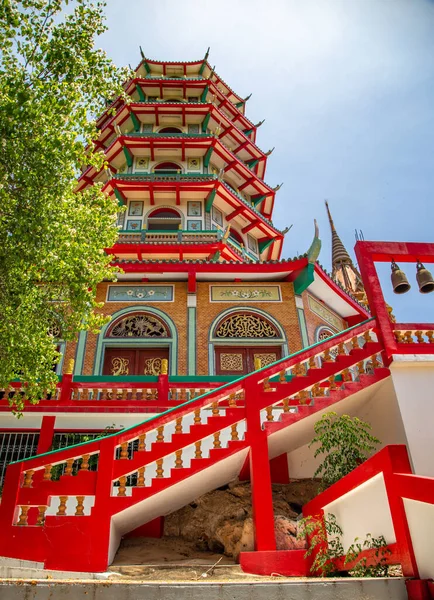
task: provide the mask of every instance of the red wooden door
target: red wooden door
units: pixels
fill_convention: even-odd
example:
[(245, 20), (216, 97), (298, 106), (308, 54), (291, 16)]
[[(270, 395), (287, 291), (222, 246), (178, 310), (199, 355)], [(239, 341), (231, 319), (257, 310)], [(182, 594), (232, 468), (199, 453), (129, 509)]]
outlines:
[(150, 348), (148, 349), (139, 349), (137, 355), (137, 366), (138, 374), (145, 375), (158, 375), (161, 373), (162, 359), (168, 359), (169, 355), (169, 350), (166, 348)]
[(113, 375), (117, 376), (124, 375), (157, 375), (161, 373), (161, 362), (164, 358), (168, 359), (170, 351), (166, 348), (107, 348), (105, 351), (103, 371), (103, 375)]
[(215, 347), (216, 365), (216, 374), (223, 375), (242, 375), (251, 372), (255, 369), (255, 358), (259, 358), (261, 362), (261, 366), (265, 366), (281, 358), (281, 348), (278, 346), (271, 347), (267, 346), (245, 347), (238, 347), (229, 346), (225, 347)]

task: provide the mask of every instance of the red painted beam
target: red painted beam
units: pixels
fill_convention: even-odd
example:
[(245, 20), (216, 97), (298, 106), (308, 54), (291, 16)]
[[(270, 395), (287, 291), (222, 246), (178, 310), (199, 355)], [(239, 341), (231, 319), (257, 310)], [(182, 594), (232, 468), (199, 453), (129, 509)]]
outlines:
[(232, 212), (226, 216), (226, 220), (229, 221), (236, 217), (237, 216), (243, 213), (245, 209), (244, 206), (240, 206)]

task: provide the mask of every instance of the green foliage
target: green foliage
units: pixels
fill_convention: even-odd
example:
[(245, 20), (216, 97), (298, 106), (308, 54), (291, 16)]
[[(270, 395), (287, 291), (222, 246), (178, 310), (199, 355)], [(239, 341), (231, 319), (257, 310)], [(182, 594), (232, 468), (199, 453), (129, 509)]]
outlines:
[[(362, 543), (357, 537), (346, 553), (345, 565), (356, 561), (356, 563), (351, 569), (351, 574), (356, 577), (387, 577), (389, 574), (389, 566), (387, 563), (388, 556), (392, 554), (391, 550), (387, 547), (387, 543), (383, 535), (375, 538), (369, 532)], [(358, 558), (363, 550), (373, 550), (374, 557), (370, 560), (365, 556)]]
[[(386, 577), (389, 573), (388, 557), (391, 552), (383, 535), (374, 538), (369, 532), (362, 543), (357, 537), (345, 553), (341, 540), (343, 532), (332, 513), (325, 516), (310, 516), (300, 520), (298, 527), (298, 538), (302, 539), (307, 538), (308, 542), (308, 549), (305, 554), (306, 558), (313, 554), (314, 558), (311, 568), (311, 573), (320, 575), (324, 577), (335, 577), (348, 573), (339, 569), (340, 559), (345, 556), (344, 566), (351, 566), (350, 575), (356, 577)], [(360, 556), (363, 551), (373, 551), (370, 556)]]
[(380, 441), (369, 433), (370, 425), (356, 417), (352, 418), (348, 415), (339, 416), (334, 412), (330, 412), (323, 415), (321, 419), (314, 425), (315, 436), (309, 445), (318, 444), (313, 456), (325, 455), (322, 462), (313, 476), (322, 478), (322, 489), (328, 487), (349, 473), (368, 458)]
[[(100, 185), (78, 194), (74, 192), (75, 180), (83, 164), (104, 168), (104, 156), (92, 144), (97, 130), (92, 118), (102, 113), (110, 99), (122, 93), (122, 83), (130, 74), (125, 70), (117, 69), (102, 51), (94, 48), (94, 38), (104, 32), (103, 13), (104, 3), (87, 0), (76, 0), (70, 4), (68, 0), (3, 0), (0, 4), (0, 197), (0, 366), (0, 388), (5, 387), (18, 376), (26, 385), (25, 397), (34, 404), (47, 393), (53, 392), (57, 381), (53, 366), (59, 359), (52, 333), (56, 331), (64, 341), (75, 339), (78, 330), (99, 328), (104, 320), (98, 313), (95, 298), (96, 285), (105, 278), (113, 279), (114, 275), (103, 249), (112, 245), (117, 237), (116, 218), (117, 204), (102, 193)], [(22, 410), (24, 398), (16, 393), (13, 400), (15, 410)]]
[(311, 568), (312, 574), (318, 573), (326, 578), (339, 575), (333, 560), (344, 556), (344, 550), (341, 543), (342, 529), (337, 523), (335, 515), (329, 514), (323, 518), (310, 516), (300, 520), (298, 524), (298, 532), (297, 536), (301, 539), (308, 538), (308, 549), (305, 555), (306, 558), (314, 554), (314, 559)]

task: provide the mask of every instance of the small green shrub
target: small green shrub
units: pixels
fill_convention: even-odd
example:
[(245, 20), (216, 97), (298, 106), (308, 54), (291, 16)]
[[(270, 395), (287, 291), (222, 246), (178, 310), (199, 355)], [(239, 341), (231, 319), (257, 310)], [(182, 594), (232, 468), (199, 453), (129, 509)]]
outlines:
[(369, 433), (371, 426), (356, 417), (352, 418), (348, 415), (339, 416), (334, 412), (328, 412), (314, 425), (315, 435), (309, 445), (319, 444), (313, 456), (325, 455), (322, 462), (313, 476), (322, 478), (322, 489), (326, 488), (339, 480), (365, 461), (381, 442), (375, 437)]
[[(310, 516), (300, 520), (298, 528), (298, 538), (308, 538), (308, 549), (305, 554), (306, 558), (314, 554), (314, 558), (311, 568), (311, 573), (320, 575), (324, 577), (334, 577), (348, 574), (347, 571), (338, 570), (338, 560), (345, 556), (344, 566), (351, 566), (350, 575), (356, 577), (386, 577), (389, 573), (388, 557), (391, 553), (384, 536), (374, 537), (368, 533), (364, 541), (356, 539), (345, 553), (341, 540), (343, 533), (333, 514), (328, 514), (324, 517), (319, 516)], [(370, 557), (360, 557), (361, 553), (367, 550), (374, 550)]]

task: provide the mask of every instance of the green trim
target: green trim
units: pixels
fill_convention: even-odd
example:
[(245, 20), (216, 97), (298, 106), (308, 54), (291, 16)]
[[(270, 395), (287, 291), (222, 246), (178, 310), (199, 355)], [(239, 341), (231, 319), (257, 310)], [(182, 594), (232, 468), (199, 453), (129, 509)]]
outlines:
[(202, 76), (204, 70), (207, 62), (206, 59), (205, 59), (202, 64), (199, 70), (199, 75)]
[(133, 163), (133, 157), (130, 151), (127, 147), (123, 146), (123, 151), (127, 164), (128, 167), (132, 167)]
[(249, 136), (253, 131), (255, 129), (251, 128), (253, 129), (244, 130), (243, 132), (245, 136)]
[(258, 243), (259, 252), (260, 254), (266, 249), (275, 241), (274, 238), (270, 238), (270, 239)]
[[(93, 375), (99, 376), (102, 371), (104, 351), (106, 347), (126, 347), (134, 345), (145, 348), (151, 346), (159, 347), (163, 346), (169, 348), (169, 366), (171, 375), (177, 375), (178, 352), (179, 348), (178, 331), (172, 319), (166, 312), (148, 305), (134, 305), (124, 308), (112, 314), (110, 322), (106, 324), (102, 327), (97, 339), (93, 371)], [(114, 320), (138, 311), (145, 311), (154, 314), (164, 321), (170, 331), (171, 337), (163, 338), (149, 338), (145, 339), (133, 338), (106, 338), (105, 335), (108, 328)]]
[(151, 69), (147, 61), (146, 60), (145, 58), (142, 63), (147, 73), (147, 74), (151, 73)]
[(114, 193), (116, 198), (117, 198), (119, 206), (124, 206), (124, 200), (121, 194), (117, 188), (114, 188)]
[(246, 160), (246, 165), (251, 169), (252, 169), (259, 163), (259, 159), (252, 159), (247, 161)]
[(211, 146), (210, 147), (207, 151), (205, 156), (203, 160), (203, 163), (205, 167), (208, 167), (214, 148), (215, 147)]
[(127, 382), (136, 383), (158, 383), (158, 376), (140, 376), (130, 375), (122, 376), (100, 375), (94, 375), (92, 376), (77, 376), (73, 378), (73, 381), (79, 383), (99, 383), (103, 382), (116, 383), (129, 383)]
[(303, 347), (304, 348), (305, 348), (309, 345), (308, 334), (305, 316), (304, 309), (297, 307), (297, 313), (300, 329), (301, 336)]
[(262, 195), (257, 198), (253, 199), (252, 198), (252, 203), (253, 203), (255, 207), (259, 204), (268, 197), (266, 196), (268, 195)]
[(211, 115), (210, 111), (205, 117), (205, 118), (202, 124), (202, 132), (205, 133), (206, 133), (208, 124), (211, 116)]
[(301, 295), (302, 292), (306, 290), (309, 285), (314, 282), (314, 264), (309, 263), (301, 272), (296, 278), (293, 283), (294, 285), (294, 291), (296, 295)]
[(196, 307), (188, 307), (188, 330), (187, 351), (187, 355), (188, 375), (193, 377), (196, 373), (196, 311)]
[(146, 96), (143, 91), (140, 85), (138, 84), (136, 84), (136, 90), (138, 93), (139, 98), (141, 102), (146, 102)]
[(75, 361), (74, 370), (74, 378), (76, 373), (78, 375), (83, 372), (84, 359), (87, 337), (87, 331), (80, 331), (78, 339), (78, 344), (77, 344)]
[(132, 111), (130, 114), (130, 115), (135, 131), (138, 132), (140, 131), (140, 122), (137, 117)]
[(201, 102), (205, 102), (206, 100), (207, 95), (209, 91), (209, 85), (206, 85), (202, 94), (200, 98)]
[(206, 199), (205, 206), (205, 212), (210, 213), (216, 194), (217, 191), (216, 188), (213, 188), (208, 195)]
[(236, 376), (224, 376), (220, 375), (216, 376), (211, 375), (201, 376), (176, 376), (169, 376), (169, 383), (207, 383), (230, 382), (234, 380), (238, 377)]
[[(241, 382), (247, 379), (252, 374), (249, 373), (211, 390), (202, 395), (189, 400), (182, 404), (167, 410), (155, 416), (122, 430), (122, 433), (125, 433), (140, 426), (151, 421), (155, 421), (164, 415), (168, 415), (177, 411), (194, 403), (199, 399), (210, 393), (220, 392), (237, 382)], [(308, 349), (312, 349), (324, 343), (322, 340), (306, 348), (302, 349), (258, 370), (253, 373), (258, 374), (272, 366), (276, 366), (285, 361), (289, 358), (293, 358), (303, 353)], [(375, 320), (375, 316), (343, 331), (339, 332), (327, 339), (328, 342), (341, 335)], [(52, 451), (23, 459), (9, 463), (11, 464), (26, 462), (33, 459), (62, 452), (67, 448), (62, 448), (58, 450)], [(81, 447), (93, 443), (99, 439), (105, 439), (118, 436), (119, 431), (108, 436), (77, 444), (68, 447), (68, 448)]]

